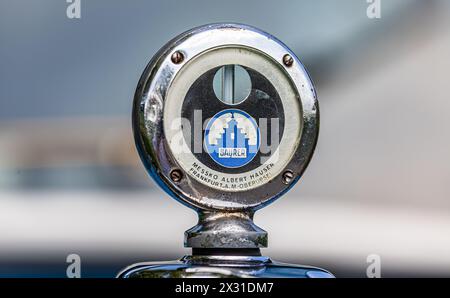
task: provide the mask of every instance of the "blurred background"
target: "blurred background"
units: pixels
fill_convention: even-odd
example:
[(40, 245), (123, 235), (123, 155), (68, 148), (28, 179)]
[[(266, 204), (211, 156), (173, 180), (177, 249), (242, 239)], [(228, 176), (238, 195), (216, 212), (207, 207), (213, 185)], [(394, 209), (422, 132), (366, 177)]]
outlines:
[(256, 214), (255, 222), (269, 232), (269, 247), (262, 252), (276, 260), (324, 267), (339, 277), (366, 277), (367, 257), (374, 254), (381, 258), (381, 277), (412, 277), (450, 276), (450, 2), (446, 0), (381, 0), (381, 19), (368, 18), (366, 0), (242, 1), (143, 1), (81, 0), (81, 19), (68, 19), (66, 10), (70, 3), (53, 0), (0, 0), (0, 277), (66, 277), (66, 256), (73, 253), (81, 256), (81, 277), (114, 277), (121, 268), (135, 262), (175, 259), (190, 252), (183, 245), (183, 231), (196, 224), (196, 214), (170, 198), (149, 179), (135, 152), (131, 129), (131, 106), (136, 85), (145, 66), (158, 49), (174, 36), (192, 27), (213, 22), (239, 22), (255, 26), (278, 37), (296, 53), (308, 69), (317, 88), (321, 109), (321, 130), (316, 154), (298, 185), (284, 197)]

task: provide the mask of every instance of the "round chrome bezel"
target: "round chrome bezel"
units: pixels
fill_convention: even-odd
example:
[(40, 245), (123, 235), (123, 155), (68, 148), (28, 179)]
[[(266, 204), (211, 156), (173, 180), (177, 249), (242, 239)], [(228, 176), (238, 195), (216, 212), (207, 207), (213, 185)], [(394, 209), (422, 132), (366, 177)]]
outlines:
[[(312, 83), (305, 69), (294, 53), (274, 37), (253, 27), (239, 24), (213, 24), (192, 29), (180, 35), (168, 43), (155, 55), (146, 68), (140, 80), (135, 94), (133, 112), (133, 126), (136, 145), (141, 158), (146, 168), (155, 181), (168, 193), (173, 197), (191, 208), (207, 210), (256, 210), (268, 204), (280, 196), (296, 183), (303, 173), (311, 158), (317, 141), (319, 126), (319, 109), (315, 91)], [(173, 156), (165, 136), (163, 118), (166, 96), (173, 80), (183, 67), (193, 59), (202, 53), (214, 48), (231, 46), (242, 47), (258, 51), (269, 57), (283, 70), (297, 92), (301, 116), (301, 136), (297, 147), (290, 160), (282, 171), (268, 183), (246, 191), (232, 192), (226, 193), (210, 187), (192, 178), (186, 173), (182, 174), (182, 179), (175, 182), (171, 177), (172, 171), (181, 169), (176, 157)], [(294, 64), (286, 66), (283, 62), (283, 58), (286, 54), (291, 56), (294, 60)], [(177, 51), (183, 54), (183, 59), (174, 63), (172, 56)], [(289, 170), (293, 175), (288, 184), (283, 174)]]

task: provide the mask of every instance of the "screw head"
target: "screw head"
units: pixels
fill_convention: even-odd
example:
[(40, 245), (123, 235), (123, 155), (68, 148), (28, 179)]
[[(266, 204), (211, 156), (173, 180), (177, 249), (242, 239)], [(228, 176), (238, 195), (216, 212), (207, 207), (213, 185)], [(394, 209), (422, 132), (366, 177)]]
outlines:
[(282, 180), (284, 184), (290, 184), (294, 179), (295, 175), (292, 170), (287, 170), (283, 173), (282, 178)]
[(184, 60), (184, 56), (182, 52), (178, 51), (176, 51), (172, 54), (171, 59), (171, 60), (174, 64), (178, 64), (180, 63)]
[(291, 55), (287, 54), (286, 53), (283, 57), (283, 62), (285, 66), (289, 67), (293, 65), (294, 61), (293, 57)]
[(178, 169), (175, 169), (170, 172), (170, 177), (172, 181), (178, 183), (176, 182), (180, 182), (183, 176), (182, 172)]

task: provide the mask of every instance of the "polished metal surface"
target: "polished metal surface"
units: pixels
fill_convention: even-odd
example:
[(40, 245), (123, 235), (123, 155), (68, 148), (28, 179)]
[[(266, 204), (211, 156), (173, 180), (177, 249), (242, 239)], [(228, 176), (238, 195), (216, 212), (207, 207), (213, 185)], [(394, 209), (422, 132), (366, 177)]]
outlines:
[[(134, 99), (133, 126), (136, 145), (141, 158), (149, 174), (168, 194), (199, 213), (199, 223), (185, 233), (185, 245), (194, 248), (258, 248), (267, 246), (267, 233), (252, 222), (254, 212), (272, 202), (286, 192), (298, 181), (311, 159), (317, 140), (319, 124), (319, 108), (314, 87), (306, 71), (295, 54), (273, 36), (250, 26), (238, 24), (212, 24), (190, 30), (173, 39), (160, 50), (147, 66), (138, 84)], [(184, 138), (181, 146), (174, 141), (177, 132), (182, 132), (183, 126), (177, 123), (183, 112), (194, 107), (184, 104), (195, 83), (209, 71), (225, 65), (242, 65), (250, 72), (253, 82), (268, 80), (273, 98), (279, 102), (274, 117), (281, 119), (283, 131), (278, 146), (264, 164), (251, 167), (225, 171), (220, 166), (202, 163), (191, 151), (178, 153), (178, 147), (186, 146)], [(229, 82), (232, 78), (230, 67), (223, 76), (225, 83), (227, 101), (232, 96), (234, 85)], [(267, 118), (266, 111), (273, 111), (260, 104), (250, 108), (251, 112)], [(208, 183), (197, 172), (206, 171), (220, 182)], [(258, 89), (252, 88), (251, 98), (271, 97)], [(199, 100), (205, 89), (199, 89), (193, 100)], [(212, 109), (213, 104), (206, 102), (205, 110)], [(232, 181), (249, 181), (236, 186)], [(249, 98), (240, 105), (250, 104)]]
[(267, 232), (256, 226), (253, 222), (253, 214), (249, 212), (217, 212), (203, 211), (199, 213), (199, 223), (195, 226), (185, 232), (185, 246), (196, 248), (207, 248), (211, 247), (218, 248), (254, 248), (267, 247)]
[(309, 266), (287, 264), (274, 261), (267, 257), (242, 257), (238, 256), (234, 257), (226, 256), (185, 256), (179, 260), (166, 262), (151, 262), (135, 264), (125, 269), (118, 274), (117, 278), (334, 278), (333, 274), (323, 269)]

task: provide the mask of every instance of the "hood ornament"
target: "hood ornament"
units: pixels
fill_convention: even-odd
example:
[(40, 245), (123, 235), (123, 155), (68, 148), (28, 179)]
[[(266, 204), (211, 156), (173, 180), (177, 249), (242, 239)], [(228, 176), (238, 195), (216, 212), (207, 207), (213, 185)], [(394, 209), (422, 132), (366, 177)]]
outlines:
[[(311, 158), (317, 141), (319, 126), (319, 109), (314, 87), (303, 65), (288, 48), (274, 37), (253, 27), (237, 24), (212, 24), (190, 30), (173, 39), (154, 56), (143, 73), (136, 90), (133, 109), (133, 128), (137, 148), (143, 163), (151, 177), (172, 197), (199, 213), (199, 223), (185, 232), (185, 246), (192, 248), (193, 254), (163, 267), (155, 263), (134, 265), (120, 273), (120, 277), (226, 276), (315, 277), (333, 277), (327, 271), (317, 268), (278, 264), (260, 255), (260, 249), (268, 246), (267, 232), (253, 223), (253, 213), (277, 199), (295, 185), (305, 170)], [(283, 272), (286, 267), (292, 268), (289, 274)], [(254, 271), (255, 267), (265, 268), (261, 271)]]

